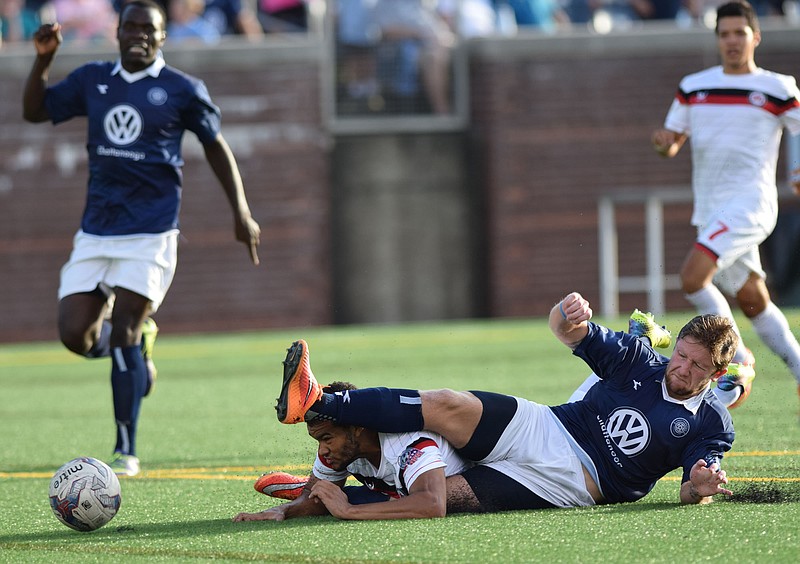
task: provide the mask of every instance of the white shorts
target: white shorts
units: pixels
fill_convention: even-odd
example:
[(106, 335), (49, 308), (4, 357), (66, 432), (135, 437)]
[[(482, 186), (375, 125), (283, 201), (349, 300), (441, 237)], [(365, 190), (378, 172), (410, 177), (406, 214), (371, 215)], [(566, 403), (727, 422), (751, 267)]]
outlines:
[(559, 507), (591, 506), (596, 504), (586, 488), (582, 463), (549, 407), (517, 397), (518, 409), (487, 458), (479, 464), (493, 468), (512, 478), (542, 498)]
[(713, 281), (719, 289), (733, 298), (744, 285), (752, 272), (766, 280), (766, 275), (760, 260), (759, 246), (770, 234), (764, 227), (754, 224), (746, 219), (746, 215), (732, 214), (723, 218), (713, 219), (708, 225), (699, 227), (697, 243), (710, 251), (717, 257), (716, 263), (718, 268)]
[(59, 300), (69, 295), (93, 291), (98, 288), (111, 298), (114, 288), (124, 288), (148, 298), (152, 303), (152, 312), (156, 311), (162, 302), (172, 282), (177, 264), (178, 231), (174, 230), (161, 234), (124, 236), (95, 236), (80, 231), (75, 235), (73, 250), (68, 261), (62, 268), (58, 293)]

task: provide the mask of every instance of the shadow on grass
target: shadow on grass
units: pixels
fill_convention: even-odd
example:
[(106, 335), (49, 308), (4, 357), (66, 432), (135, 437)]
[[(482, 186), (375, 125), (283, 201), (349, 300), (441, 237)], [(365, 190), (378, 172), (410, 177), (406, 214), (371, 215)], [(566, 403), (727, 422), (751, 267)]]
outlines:
[(263, 521), (234, 523), (229, 519), (213, 519), (194, 521), (178, 521), (158, 523), (128, 524), (116, 527), (111, 524), (92, 532), (82, 533), (63, 527), (58, 531), (0, 535), (0, 545), (34, 543), (39, 544), (54, 541), (76, 541), (98, 543), (118, 542), (141, 537), (152, 539), (167, 538), (210, 537), (216, 535), (229, 535), (233, 533), (284, 529), (303, 528), (330, 525), (336, 518), (326, 516), (324, 517), (310, 517), (280, 522)]

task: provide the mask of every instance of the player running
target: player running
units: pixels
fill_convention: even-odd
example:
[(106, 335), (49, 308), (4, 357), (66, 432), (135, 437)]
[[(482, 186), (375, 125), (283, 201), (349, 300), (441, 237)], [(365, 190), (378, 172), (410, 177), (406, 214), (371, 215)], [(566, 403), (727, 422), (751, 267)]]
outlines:
[(141, 400), (151, 391), (156, 372), (151, 356), (158, 327), (148, 316), (160, 306), (172, 281), (177, 264), (178, 220), (182, 188), (181, 140), (187, 130), (196, 134), (232, 208), (236, 238), (247, 246), (252, 261), (258, 265), (259, 226), (251, 216), (236, 161), (220, 131), (220, 110), (213, 104), (202, 81), (167, 66), (160, 52), (166, 38), (166, 16), (162, 7), (151, 0), (130, 0), (121, 8), (117, 33), (120, 57), (116, 62), (91, 62), (76, 69), (64, 80), (48, 88), (49, 70), (62, 41), (59, 23), (42, 25), (34, 35), (36, 56), (24, 90), (23, 113), (25, 120), (36, 123), (49, 120), (57, 124), (79, 116), (87, 116), (87, 148), (89, 155), (89, 178), (86, 205), (70, 258), (60, 273), (58, 324), (61, 341), (70, 351), (89, 358), (112, 357), (111, 382), (117, 434), (111, 467), (118, 475), (133, 476), (141, 470), (136, 451), (136, 439)]
[[(788, 365), (796, 380), (800, 394), (800, 347), (783, 313), (771, 300), (766, 284), (758, 247), (772, 232), (776, 224), (778, 211), (776, 169), (782, 131), (785, 126), (794, 135), (800, 134), (800, 95), (794, 78), (759, 68), (754, 61), (755, 50), (761, 41), (759, 24), (752, 6), (744, 0), (722, 4), (717, 11), (716, 36), (722, 64), (684, 77), (662, 128), (651, 136), (655, 149), (665, 157), (674, 157), (689, 137), (692, 145), (694, 206), (692, 224), (697, 227), (698, 236), (681, 269), (682, 289), (699, 313), (715, 313), (733, 320), (732, 311), (723, 292), (734, 298), (762, 341)], [(745, 401), (751, 390), (754, 375), (752, 354), (741, 341), (733, 360), (744, 365), (741, 373), (720, 378), (717, 393), (728, 407), (735, 407)], [(800, 162), (795, 162), (792, 181), (795, 192), (800, 194)]]

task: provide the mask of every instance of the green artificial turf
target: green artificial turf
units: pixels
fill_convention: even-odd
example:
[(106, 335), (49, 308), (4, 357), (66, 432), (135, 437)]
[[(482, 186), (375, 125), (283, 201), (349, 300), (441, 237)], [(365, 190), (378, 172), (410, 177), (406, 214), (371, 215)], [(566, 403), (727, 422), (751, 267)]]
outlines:
[[(638, 503), (587, 508), (452, 516), (437, 520), (346, 522), (330, 517), (254, 523), (231, 523), (238, 511), (254, 512), (279, 502), (256, 492), (251, 485), (261, 473), (278, 469), (304, 475), (309, 471), (315, 448), (304, 427), (279, 425), (273, 408), (279, 389), (286, 346), (299, 337), (308, 340), (313, 370), (320, 381), (348, 380), (360, 386), (382, 385), (415, 388), (485, 389), (518, 395), (544, 403), (561, 403), (583, 380), (589, 370), (549, 333), (544, 319), (504, 321), (474, 321), (388, 326), (362, 326), (199, 336), (175, 336), (162, 333), (154, 351), (160, 375), (155, 393), (143, 403), (138, 441), (143, 474), (121, 481), (123, 502), (119, 513), (104, 529), (80, 534), (57, 522), (46, 498), (50, 476), (61, 464), (79, 455), (109, 459), (114, 437), (108, 360), (80, 360), (55, 342), (0, 346), (0, 562), (195, 562), (204, 560), (282, 562), (666, 562), (724, 560), (743, 562), (798, 561), (800, 541), (800, 433), (796, 384), (784, 365), (754, 337), (746, 320), (739, 320), (745, 338), (757, 357), (757, 378), (751, 398), (732, 413), (737, 434), (733, 452), (724, 461), (735, 496), (704, 507), (678, 505), (679, 472), (672, 473)], [(663, 318), (675, 334), (690, 313)], [(791, 327), (798, 327), (800, 311), (788, 311)], [(622, 318), (609, 324), (623, 330)]]

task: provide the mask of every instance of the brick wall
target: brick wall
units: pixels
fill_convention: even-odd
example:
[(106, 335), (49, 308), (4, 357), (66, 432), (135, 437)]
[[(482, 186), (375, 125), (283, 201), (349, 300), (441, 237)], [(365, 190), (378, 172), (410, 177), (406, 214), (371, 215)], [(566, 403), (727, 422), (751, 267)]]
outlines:
[[(445, 174), (436, 166), (459, 166), (450, 146), (445, 160), (426, 155), (426, 164), (409, 169), (408, 179), (392, 178), (395, 184), (453, 183), (436, 192), (471, 199), (462, 209), (477, 210), (477, 220), (453, 220), (446, 241), (460, 241), (458, 268), (469, 268), (470, 287), (446, 311), (498, 317), (544, 315), (567, 290), (580, 290), (600, 308), (596, 202), (601, 194), (656, 190), (663, 186), (688, 185), (691, 170), (688, 150), (672, 161), (660, 159), (649, 146), (650, 132), (661, 124), (681, 76), (717, 62), (711, 32), (650, 29), (611, 37), (580, 35), (549, 37), (532, 36), (479, 40), (467, 46), (469, 61), (470, 121), (467, 131), (439, 138), (463, 146), (463, 168), (460, 174)], [(357, 167), (333, 167), (332, 158), (346, 160), (348, 155), (331, 150), (334, 142), (320, 108), (327, 89), (321, 81), (326, 60), (323, 45), (295, 40), (262, 44), (234, 43), (211, 50), (168, 50), (168, 62), (204, 79), (223, 112), (223, 132), (239, 160), (253, 214), (264, 226), (260, 268), (251, 267), (245, 248), (233, 240), (231, 215), (222, 193), (191, 134), (185, 144), (185, 188), (179, 268), (172, 288), (156, 319), (169, 332), (325, 325), (338, 320), (388, 321), (373, 307), (367, 320), (342, 309), (336, 295), (358, 295), (346, 268), (332, 268), (332, 241), (357, 234), (345, 217), (334, 217), (332, 172), (349, 187), (364, 179), (340, 177), (362, 173)], [(59, 126), (24, 124), (20, 118), (21, 88), (33, 57), (27, 49), (18, 52), (0, 51), (0, 163), (0, 341), (54, 339), (58, 272), (68, 255), (85, 197), (86, 168), (83, 125), (80, 120)], [(645, 274), (642, 206), (630, 204), (618, 209), (621, 271), (623, 275)], [(762, 66), (797, 76), (798, 29), (765, 29), (757, 60)], [(690, 205), (671, 205), (665, 210), (666, 272), (676, 273), (695, 233), (689, 226)], [(425, 269), (414, 270), (414, 283), (430, 292), (398, 291), (384, 310), (392, 311), (392, 321), (406, 319), (437, 292), (447, 292), (454, 275), (422, 278)], [(54, 79), (91, 58), (110, 58), (115, 54), (65, 50), (57, 59)], [(404, 242), (414, 252), (445, 253), (453, 246), (420, 244), (416, 239)], [(647, 305), (643, 294), (622, 296), (621, 311)], [(679, 292), (668, 293), (668, 308), (689, 309)], [(448, 220), (448, 214), (433, 207), (425, 225)], [(407, 158), (417, 150), (407, 140), (387, 147), (409, 146)], [(369, 291), (371, 284), (362, 277), (356, 282)], [(370, 222), (370, 213), (360, 213), (359, 222)], [(400, 209), (380, 217), (402, 217)], [(391, 135), (371, 126), (372, 135)], [(383, 279), (404, 273), (379, 272)], [(461, 189), (467, 174), (470, 189)]]
[[(318, 50), (302, 46), (289, 52), (278, 45), (250, 52), (244, 60), (242, 47), (231, 53), (222, 50), (206, 61), (196, 51), (167, 51), (167, 62), (202, 78), (223, 113), (223, 133), (239, 162), (253, 216), (262, 224), (261, 266), (253, 267), (245, 246), (235, 241), (231, 210), (192, 133), (184, 141), (185, 175), (178, 271), (166, 300), (156, 317), (163, 330), (180, 332), (330, 324), (332, 319), (331, 282), (329, 274), (329, 230), (328, 139), (321, 125)], [(60, 268), (69, 255), (72, 237), (79, 224), (86, 188), (85, 121), (79, 119), (54, 127), (50, 124), (25, 124), (20, 118), (23, 80), (32, 59), (26, 51), (19, 55), (3, 53), (4, 80), (0, 84), (0, 115), (4, 124), (0, 137), (0, 153), (3, 164), (0, 193), (0, 341), (56, 338), (56, 295)], [(113, 58), (114, 54), (64, 50), (57, 59), (53, 74), (54, 81), (85, 60)]]

